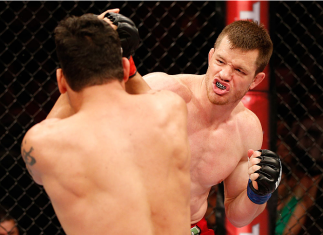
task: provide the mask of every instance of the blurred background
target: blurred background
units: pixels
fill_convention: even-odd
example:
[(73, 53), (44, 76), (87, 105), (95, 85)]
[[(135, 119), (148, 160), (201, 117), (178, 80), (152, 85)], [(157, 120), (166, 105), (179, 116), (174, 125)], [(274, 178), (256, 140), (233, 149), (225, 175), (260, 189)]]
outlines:
[[(0, 1), (0, 191), (0, 205), (16, 222), (21, 234), (65, 234), (56, 217), (47, 195), (42, 187), (34, 183), (28, 173), (20, 153), (20, 145), (25, 132), (33, 125), (45, 119), (59, 95), (55, 73), (59, 66), (55, 52), (53, 32), (58, 22), (68, 16), (89, 13), (98, 14), (107, 9), (120, 8), (122, 14), (132, 19), (139, 29), (141, 43), (134, 56), (138, 71), (143, 75), (151, 72), (162, 71), (171, 74), (187, 73), (204, 74), (207, 68), (207, 56), (217, 37), (226, 24), (227, 2), (188, 2), (184, 1), (174, 2), (135, 2), (103, 1), (93, 2), (87, 1), (71, 2), (38, 1), (22, 2), (16, 1), (6, 2)], [(268, 2), (269, 29), (274, 45), (274, 50), (268, 71), (269, 81), (269, 147), (280, 155), (283, 163), (283, 176), (281, 184), (273, 198), (274, 216), (271, 212), (271, 220), (275, 220), (271, 227), (270, 234), (323, 234), (323, 134), (323, 2), (282, 2)], [(209, 198), (209, 208), (206, 215), (209, 226), (215, 230), (217, 234), (229, 234), (221, 218), (221, 186), (212, 188)]]

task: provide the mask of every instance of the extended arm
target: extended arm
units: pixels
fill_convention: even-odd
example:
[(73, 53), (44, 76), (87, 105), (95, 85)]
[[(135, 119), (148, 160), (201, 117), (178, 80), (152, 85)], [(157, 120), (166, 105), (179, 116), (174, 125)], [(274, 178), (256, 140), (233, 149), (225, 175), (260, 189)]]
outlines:
[(63, 93), (65, 94), (61, 94), (59, 98), (57, 100), (52, 109), (46, 118), (47, 119), (53, 118), (57, 118), (61, 119), (66, 118), (74, 114), (75, 113), (73, 109), (70, 105), (68, 99), (67, 93)]
[(149, 92), (151, 89), (148, 85), (143, 79), (142, 77), (137, 71), (132, 55), (135, 51), (139, 45), (140, 40), (138, 30), (132, 20), (118, 13), (120, 11), (113, 11), (109, 10), (104, 12), (97, 17), (104, 20), (105, 20), (118, 32), (120, 39), (122, 48), (123, 56), (124, 57), (128, 58), (130, 65), (129, 79), (126, 84), (126, 91), (131, 94), (141, 94)]
[(128, 80), (126, 84), (126, 91), (131, 94), (141, 94), (146, 93), (152, 89), (149, 86), (139, 73), (137, 72), (135, 76)]

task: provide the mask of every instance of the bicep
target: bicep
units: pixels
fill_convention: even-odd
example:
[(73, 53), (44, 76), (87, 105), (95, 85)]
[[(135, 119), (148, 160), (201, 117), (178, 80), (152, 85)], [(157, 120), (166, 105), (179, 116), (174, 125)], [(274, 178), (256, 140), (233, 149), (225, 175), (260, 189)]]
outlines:
[(155, 72), (145, 75), (143, 78), (150, 87), (154, 90), (167, 90), (174, 91), (175, 87), (175, 83), (173, 78), (172, 80), (172, 76), (165, 73), (159, 72)]
[(170, 90), (166, 88), (172, 86), (165, 86), (165, 81), (167, 81), (170, 75), (166, 74), (167, 73), (157, 72), (151, 73), (144, 76), (143, 77), (137, 72), (135, 76), (130, 79), (126, 82), (126, 91), (131, 94), (142, 94), (151, 92), (151, 90)]
[(187, 103), (191, 100), (191, 92), (189, 89), (178, 76), (174, 75), (169, 75), (165, 73), (160, 72), (156, 72), (147, 75), (143, 77), (144, 79), (151, 88), (151, 89), (156, 90), (166, 90), (171, 91), (177, 94), (178, 95)]
[(234, 170), (224, 181), (225, 198), (229, 200), (232, 199), (232, 200), (237, 197), (240, 193), (244, 191), (247, 187), (249, 177), (248, 172), (248, 161), (240, 161), (237, 166)]

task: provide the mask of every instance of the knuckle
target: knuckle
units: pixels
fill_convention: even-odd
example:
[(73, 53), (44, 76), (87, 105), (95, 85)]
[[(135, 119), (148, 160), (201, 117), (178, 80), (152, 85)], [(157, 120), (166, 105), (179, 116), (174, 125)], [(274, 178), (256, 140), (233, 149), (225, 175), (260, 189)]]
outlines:
[(255, 181), (259, 176), (259, 174), (258, 173), (254, 173), (250, 175), (250, 179), (253, 181)]
[(261, 169), (261, 167), (257, 165), (254, 165), (252, 168), (254, 172), (260, 169)]
[(261, 159), (257, 158), (253, 158), (252, 161), (253, 165), (255, 165), (261, 162)]

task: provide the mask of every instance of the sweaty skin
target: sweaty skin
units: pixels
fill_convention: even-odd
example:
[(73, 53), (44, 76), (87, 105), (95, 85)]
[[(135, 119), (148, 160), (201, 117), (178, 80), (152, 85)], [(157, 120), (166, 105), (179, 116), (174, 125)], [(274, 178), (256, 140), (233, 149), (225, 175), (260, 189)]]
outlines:
[[(69, 97), (64, 94), (60, 97), (48, 119), (32, 127), (27, 133), (23, 141), (22, 154), (28, 168), (37, 183), (43, 185), (51, 201), (58, 218), (67, 234), (71, 235), (88, 234), (145, 234), (149, 235), (164, 234), (178, 234), (185, 235), (189, 234), (190, 215), (189, 210), (190, 179), (189, 174), (190, 156), (186, 129), (187, 121), (185, 104), (181, 98), (169, 91), (153, 92), (143, 95), (134, 96), (127, 94), (117, 80), (104, 85), (89, 87), (80, 93), (70, 92)], [(66, 113), (63, 106), (71, 102), (72, 109)]]
[[(201, 220), (205, 214), (207, 207), (207, 197), (212, 186), (224, 181), (227, 202), (233, 198), (237, 197), (240, 192), (246, 190), (248, 179), (248, 161), (247, 154), (249, 149), (261, 149), (262, 134), (259, 121), (254, 114), (240, 103), (235, 108), (229, 117), (225, 117), (225, 112), (220, 110), (215, 113), (210, 113), (209, 110), (215, 110), (213, 105), (207, 102), (207, 96), (205, 93), (204, 75), (181, 75), (174, 79), (178, 83), (179, 89), (177, 93), (181, 93), (182, 97), (186, 100), (189, 115), (188, 118), (188, 133), (192, 156), (191, 163), (191, 223), (193, 224)], [(146, 81), (153, 89), (155, 81), (150, 83), (149, 77)], [(253, 204), (248, 198), (246, 204)]]
[[(260, 161), (255, 157), (261, 154), (257, 151), (253, 151), (261, 148), (263, 137), (262, 129), (259, 120), (254, 113), (244, 107), (241, 100), (248, 90), (257, 86), (264, 78), (264, 73), (255, 74), (256, 68), (255, 62), (258, 55), (258, 50), (246, 51), (232, 48), (229, 40), (225, 36), (218, 47), (210, 49), (208, 72), (204, 75), (168, 75), (164, 73), (154, 73), (146, 75), (144, 79), (149, 86), (144, 84), (140, 88), (138, 84), (143, 83), (139, 75), (128, 82), (128, 91), (134, 92), (133, 87), (138, 88), (138, 93), (151, 89), (158, 90), (170, 90), (178, 94), (185, 100), (188, 110), (188, 135), (191, 151), (191, 225), (201, 220), (205, 214), (207, 207), (207, 197), (212, 186), (224, 181), (226, 215), (232, 224), (237, 227), (241, 227), (247, 225), (258, 215), (262, 212), (266, 205), (257, 205), (251, 202), (247, 196), (246, 190), (249, 177), (253, 181), (253, 185), (257, 190), (257, 184), (254, 180), (259, 176), (254, 172), (260, 168), (256, 164)], [(248, 166), (248, 156), (251, 160)]]

